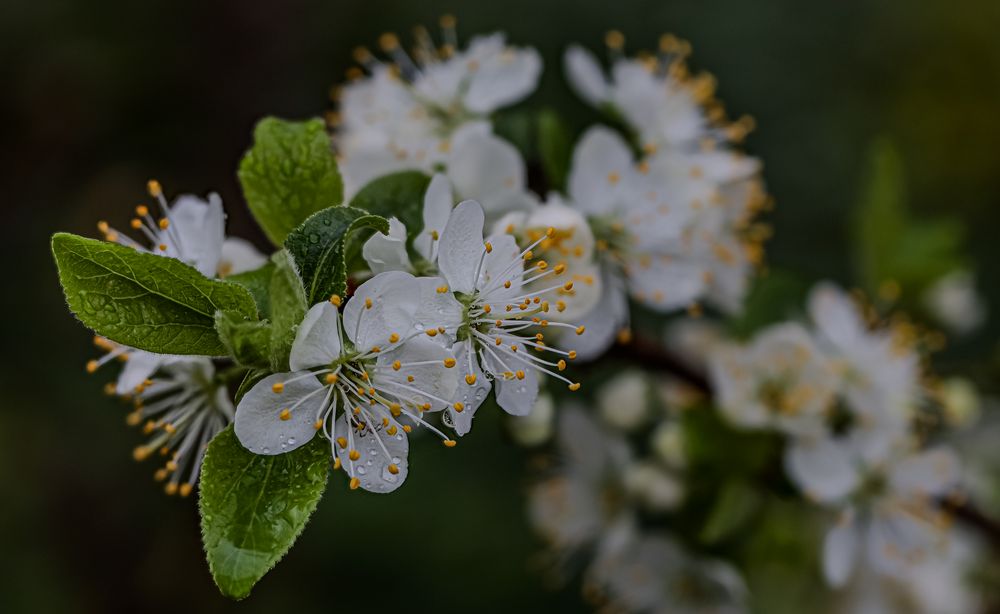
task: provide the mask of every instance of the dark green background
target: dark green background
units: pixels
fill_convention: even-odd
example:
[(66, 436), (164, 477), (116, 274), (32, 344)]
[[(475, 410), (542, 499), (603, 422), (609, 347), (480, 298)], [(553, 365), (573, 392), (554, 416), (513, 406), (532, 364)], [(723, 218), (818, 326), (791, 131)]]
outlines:
[[(194, 501), (166, 498), (151, 479), (152, 467), (131, 462), (130, 452), (140, 436), (124, 427), (125, 408), (99, 393), (110, 372), (89, 378), (82, 367), (95, 354), (86, 331), (67, 314), (46, 243), (55, 229), (93, 235), (98, 218), (124, 225), (152, 175), (171, 193), (219, 191), (228, 206), (231, 232), (265, 243), (242, 206), (234, 171), (256, 120), (266, 114), (303, 118), (325, 110), (327, 88), (342, 76), (354, 45), (373, 44), (380, 32), (433, 24), (443, 11), (457, 14), (460, 35), (503, 28), (516, 43), (537, 45), (548, 67), (536, 102), (557, 105), (575, 122), (585, 109), (569, 96), (559, 73), (561, 49), (572, 40), (600, 49), (605, 29), (625, 31), (631, 49), (655, 46), (659, 33), (670, 30), (694, 43), (694, 64), (719, 76), (721, 96), (733, 114), (751, 113), (759, 124), (747, 147), (765, 160), (765, 177), (778, 205), (769, 261), (807, 277), (852, 278), (847, 217), (858, 192), (869, 142), (881, 134), (892, 139), (903, 154), (912, 206), (921, 215), (955, 214), (965, 221), (981, 284), (993, 305), (1000, 305), (997, 234), (1000, 200), (1000, 4), (994, 0), (960, 1), (601, 2), (518, 0), (478, 3), (387, 1), (313, 3), (17, 0), (0, 3), (0, 138), (4, 143), (0, 180), (5, 238), (0, 430), (0, 609), (7, 611), (385, 611), (575, 611), (583, 606), (573, 590), (561, 595), (547, 591), (530, 563), (539, 549), (523, 519), (528, 456), (506, 442), (496, 416), (477, 419), (477, 429), (452, 451), (427, 438), (417, 444), (408, 485), (389, 497), (352, 493), (336, 478), (313, 521), (286, 560), (258, 586), (250, 600), (234, 606), (217, 595), (202, 559)], [(993, 352), (996, 323), (954, 351), (956, 356), (987, 357)]]

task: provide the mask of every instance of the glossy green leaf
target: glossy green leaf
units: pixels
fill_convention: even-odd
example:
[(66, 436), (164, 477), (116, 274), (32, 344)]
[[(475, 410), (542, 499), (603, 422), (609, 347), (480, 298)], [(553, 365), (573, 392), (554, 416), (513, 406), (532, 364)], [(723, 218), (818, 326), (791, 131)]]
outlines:
[(263, 266), (253, 270), (229, 276), (226, 280), (243, 286), (251, 293), (257, 306), (260, 319), (268, 319), (270, 315), (270, 283), (274, 268), (273, 262), (268, 262)]
[(121, 344), (156, 353), (219, 356), (227, 354), (226, 348), (216, 333), (214, 324), (216, 311), (230, 312), (237, 318), (256, 319), (257, 309), (249, 292), (237, 284), (207, 278), (191, 267), (178, 260), (140, 251), (113, 243), (89, 239), (59, 232), (52, 239), (52, 250), (69, 307), (81, 322), (99, 334)]
[(423, 229), (423, 199), (430, 180), (426, 174), (418, 171), (403, 171), (380, 177), (370, 182), (361, 189), (350, 202), (350, 206), (386, 218), (395, 217), (405, 224), (409, 235), (408, 243), (412, 245), (412, 237)]
[(364, 210), (351, 207), (331, 207), (312, 216), (288, 236), (284, 246), (296, 265), (303, 285), (308, 306), (327, 299), (334, 294), (342, 296), (346, 294), (347, 267), (345, 260), (345, 246), (352, 233), (364, 228), (374, 229), (381, 232), (388, 232), (388, 222), (384, 217), (370, 214)]
[(330, 453), (325, 439), (317, 437), (307, 444), (289, 453), (271, 456), (256, 455), (243, 448), (230, 427), (217, 435), (208, 446), (200, 475), (199, 502), (203, 543), (212, 576), (223, 594), (236, 600), (247, 596), (257, 581), (278, 562), (298, 537), (322, 496), (327, 481)]
[(241, 161), (238, 174), (248, 206), (269, 239), (276, 245), (281, 245), (289, 233), (311, 215), (325, 208), (341, 204), (343, 197), (343, 187), (323, 120), (318, 119), (296, 122), (269, 117), (260, 121), (254, 129), (254, 144)]
[(272, 275), (270, 287), (272, 325), (271, 332), (271, 367), (274, 372), (287, 371), (289, 355), (297, 327), (301, 322), (307, 309), (307, 304), (301, 281), (287, 252), (283, 250), (271, 257), (275, 265)]
[(220, 339), (226, 347), (229, 354), (237, 364), (242, 366), (264, 368), (270, 366), (271, 323), (267, 321), (247, 321), (221, 311), (216, 313), (215, 326)]

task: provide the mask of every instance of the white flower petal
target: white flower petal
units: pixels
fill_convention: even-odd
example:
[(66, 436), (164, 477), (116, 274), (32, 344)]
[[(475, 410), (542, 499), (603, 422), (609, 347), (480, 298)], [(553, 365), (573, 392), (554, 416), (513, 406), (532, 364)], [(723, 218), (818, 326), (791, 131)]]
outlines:
[(538, 52), (530, 48), (519, 49), (508, 47), (481, 62), (471, 78), (464, 99), (466, 108), (473, 112), (487, 114), (501, 107), (515, 103), (530, 94), (536, 87), (542, 68), (542, 61)]
[(685, 307), (695, 302), (701, 295), (705, 288), (705, 268), (697, 263), (678, 259), (664, 261), (654, 256), (648, 260), (640, 259), (629, 263), (628, 274), (629, 291), (632, 296), (654, 310), (666, 312)]
[(568, 192), (571, 198), (586, 215), (606, 215), (612, 212), (620, 197), (623, 185), (631, 171), (633, 158), (629, 147), (617, 133), (606, 127), (596, 126), (589, 129), (580, 139), (574, 149), (568, 185)]
[(466, 132), (462, 138), (456, 137), (447, 167), (448, 176), (459, 198), (477, 200), (492, 217), (500, 216), (509, 206), (508, 202), (524, 190), (526, 179), (525, 163), (514, 146), (493, 134), (481, 131)]
[(814, 323), (827, 340), (836, 347), (849, 348), (857, 343), (858, 339), (864, 334), (865, 328), (858, 308), (846, 293), (827, 281), (816, 285), (810, 293), (808, 300), (808, 307), (809, 313)]
[[(454, 396), (458, 386), (458, 376), (457, 367), (447, 368), (444, 363), (447, 359), (454, 359), (454, 355), (449, 349), (421, 334), (405, 342), (395, 349), (380, 354), (377, 361), (374, 385), (379, 389), (416, 404), (430, 403), (431, 411), (444, 409), (449, 400)], [(395, 369), (394, 364), (397, 360), (401, 364), (400, 369)]]
[(229, 237), (224, 240), (221, 249), (221, 257), (217, 269), (218, 277), (224, 277), (254, 270), (261, 267), (267, 263), (268, 258), (263, 254), (250, 242), (236, 237)]
[(446, 176), (437, 172), (432, 178), (425, 193), (423, 201), (423, 228), (420, 234), (414, 241), (414, 247), (427, 261), (433, 261), (432, 246), (434, 242), (432, 233), (436, 232), (439, 240), (443, 232), (455, 203), (452, 194), (451, 185)]
[(485, 219), (483, 208), (476, 201), (464, 201), (453, 210), (441, 238), (438, 257), (438, 267), (452, 291), (470, 294), (476, 289), (476, 273), (484, 251), (483, 230)]
[(404, 336), (415, 327), (414, 316), (419, 304), (419, 287), (414, 277), (409, 273), (398, 271), (389, 271), (376, 275), (357, 288), (353, 296), (344, 307), (343, 316), (344, 332), (359, 351), (369, 352), (373, 347), (385, 348), (391, 344), (389, 340), (393, 333)]
[(908, 456), (893, 466), (889, 473), (889, 482), (892, 489), (897, 493), (904, 496), (931, 497), (940, 497), (946, 495), (958, 486), (961, 478), (960, 463), (955, 453), (948, 448), (940, 447)]
[[(415, 327), (420, 330), (436, 329), (445, 328), (449, 336), (453, 336), (464, 321), (463, 314), (463, 308), (448, 287), (446, 281), (440, 277), (421, 277), (416, 279), (419, 289), (419, 305), (414, 314)], [(445, 341), (446, 335), (440, 335), (436, 338)]]
[(338, 319), (338, 309), (328, 301), (324, 301), (311, 307), (296, 332), (296, 336), (291, 349), (289, 360), (290, 368), (297, 371), (329, 365), (340, 358), (342, 349)]
[(117, 381), (115, 393), (119, 395), (126, 395), (133, 394), (137, 388), (153, 375), (161, 366), (174, 357), (140, 350), (129, 350), (127, 354), (127, 358)]
[[(347, 413), (342, 413), (335, 423), (335, 438), (345, 437), (350, 443), (345, 447), (334, 444), (335, 455), (340, 459), (342, 467), (349, 476), (358, 478), (360, 487), (370, 492), (379, 493), (392, 492), (401, 486), (408, 474), (408, 441), (405, 431), (398, 425), (390, 420), (391, 425), (396, 426), (395, 434), (389, 435), (387, 428), (359, 428), (356, 424), (348, 425)], [(351, 450), (355, 450), (361, 455), (357, 461), (350, 459)], [(390, 465), (397, 469), (394, 474)]]
[(191, 265), (204, 275), (214, 277), (217, 271), (224, 239), (224, 225), (225, 217), (220, 196), (212, 192), (206, 201), (191, 195), (181, 195), (170, 208), (170, 226), (159, 234), (163, 243), (171, 247), (171, 255), (178, 258)]
[(363, 246), (362, 254), (373, 273), (378, 274), (387, 271), (409, 271), (411, 266), (406, 247), (407, 239), (407, 230), (404, 224), (394, 217), (389, 219), (389, 234), (375, 232)]
[(589, 51), (578, 45), (572, 45), (566, 49), (563, 57), (565, 74), (569, 83), (578, 96), (588, 103), (595, 107), (606, 101), (609, 95), (609, 85), (603, 70), (595, 56)]
[[(497, 403), (507, 413), (516, 416), (528, 415), (534, 406), (537, 399), (539, 386), (535, 370), (525, 361), (514, 358), (508, 354), (502, 354), (504, 363), (516, 374), (508, 379), (504, 375), (505, 369), (497, 360), (488, 355), (487, 360), (488, 367), (496, 376), (494, 381)], [(507, 345), (518, 342), (517, 338), (507, 336), (505, 340)], [(524, 376), (521, 380), (516, 377), (518, 371), (523, 372)], [(527, 347), (521, 346), (518, 351), (523, 352), (529, 351)]]
[(853, 510), (847, 510), (838, 524), (827, 533), (824, 542), (822, 563), (824, 575), (828, 584), (832, 587), (841, 587), (847, 582), (855, 565), (860, 538), (856, 521), (853, 519)]
[(859, 480), (859, 471), (848, 447), (842, 442), (828, 437), (824, 437), (816, 440), (804, 441), (795, 441), (786, 448), (785, 459), (785, 469), (790, 478), (809, 498), (819, 501), (835, 501), (847, 496), (857, 487)]
[[(282, 454), (296, 449), (311, 440), (316, 433), (315, 423), (319, 417), (325, 394), (319, 381), (313, 376), (304, 377), (295, 381), (287, 381), (306, 374), (306, 372), (272, 374), (259, 382), (241, 399), (237, 409), (234, 428), (235, 434), (244, 447), (255, 454), (268, 455)], [(273, 386), (280, 383), (285, 387), (280, 393), (274, 392)], [(281, 419), (283, 410), (289, 410), (290, 417), (286, 420)]]
[[(481, 367), (473, 349), (471, 341), (457, 343), (454, 347), (456, 363), (455, 369), (458, 376), (458, 386), (451, 398), (452, 403), (447, 409), (448, 419), (458, 435), (462, 436), (469, 432), (475, 413), (488, 395), (492, 387), (491, 381), (487, 377)], [(462, 411), (457, 411), (454, 403), (462, 403)], [(468, 376), (474, 377), (473, 384), (468, 383)]]
[(600, 300), (587, 314), (577, 320), (578, 324), (585, 327), (583, 335), (568, 337), (567, 345), (576, 351), (579, 361), (588, 361), (598, 357), (614, 343), (619, 332), (629, 326), (629, 310), (623, 281), (617, 274), (607, 272), (602, 275)]

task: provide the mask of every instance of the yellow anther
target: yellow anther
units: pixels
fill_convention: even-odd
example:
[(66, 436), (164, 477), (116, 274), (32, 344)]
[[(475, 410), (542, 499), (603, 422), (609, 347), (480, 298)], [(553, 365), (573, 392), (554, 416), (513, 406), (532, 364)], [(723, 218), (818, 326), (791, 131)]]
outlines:
[(439, 239), (439, 234), (436, 230), (432, 230), (430, 234), (431, 234), (432, 240), (436, 240), (435, 241)]
[(395, 464), (390, 464), (386, 467), (391, 474), (395, 475), (399, 473), (399, 469), (397, 465)]
[(389, 408), (390, 412), (394, 417), (398, 417), (401, 413), (401, 405), (397, 403), (390, 403)]
[(389, 342), (391, 343), (395, 343), (400, 340), (400, 336), (396, 333), (392, 333), (389, 337)]
[(443, 445), (450, 448), (458, 444), (455, 440), (447, 439), (443, 441)]
[(326, 384), (331, 385), (336, 383), (339, 379), (338, 374), (334, 373), (328, 373), (325, 377)]
[(548, 227), (545, 233), (547, 237), (552, 238), (555, 234), (556, 230), (552, 227)]
[(169, 219), (165, 218), (163, 218), (159, 220), (158, 225), (161, 230), (166, 230), (169, 226), (170, 224)]
[(378, 346), (373, 346), (370, 351), (370, 353), (379, 353), (381, 350), (382, 349)]
[(366, 309), (370, 309), (372, 307), (373, 303), (371, 298), (366, 296), (365, 301), (365, 305)]
[(536, 339), (536, 340), (540, 341), (544, 339), (544, 334), (542, 333), (536, 333), (535, 337)]
[(443, 360), (443, 363), (446, 368), (451, 368), (455, 366), (457, 361), (453, 358), (450, 357)]
[(352, 477), (349, 483), (349, 486), (351, 490), (355, 490), (360, 486), (360, 482), (359, 478), (355, 477)]
[(448, 292), (448, 287), (447, 285), (443, 285), (436, 288), (436, 292), (442, 294)]
[(616, 185), (620, 180), (620, 173), (613, 171), (608, 174), (607, 178), (608, 182), (612, 185)]
[(575, 284), (571, 281), (564, 283), (563, 289), (568, 292), (572, 290)]
[(136, 446), (133, 451), (133, 458), (137, 461), (142, 461), (149, 457), (150, 451), (147, 447), (143, 446)]
[(169, 473), (165, 468), (160, 468), (154, 472), (154, 480), (159, 482), (165, 480)]
[(547, 262), (543, 260), (539, 260), (536, 264), (536, 268), (541, 271), (542, 271), (546, 270), (548, 266)]
[(167, 495), (172, 496), (176, 494), (178, 490), (178, 484), (175, 482), (170, 482), (166, 484), (164, 490)]
[(505, 289), (509, 289), (511, 286), (511, 282), (512, 281), (508, 280), (503, 283)]
[(491, 305), (487, 304), (485, 304), (484, 306), (483, 304), (483, 309), (484, 313), (489, 314), (492, 310), (492, 309)]
[(439, 20), (439, 23), (442, 28), (449, 29), (454, 28), (456, 24), (456, 19), (453, 15), (449, 14), (442, 15)]
[(579, 383), (573, 383), (568, 385), (569, 390), (572, 391), (576, 391), (580, 388), (581, 384)]
[(336, 442), (342, 449), (347, 447), (347, 443), (348, 443), (346, 438), (342, 436), (336, 438)]
[(605, 34), (605, 43), (609, 48), (616, 49), (621, 49), (624, 45), (624, 36), (619, 30), (611, 30)]
[(373, 388), (369, 388), (367, 392), (368, 392), (369, 396), (374, 397), (376, 394), (376, 390)]
[(498, 337), (498, 338), (495, 339), (495, 344), (498, 346), (502, 345), (502, 339)]
[(559, 371), (561, 371), (565, 370), (567, 364), (565, 360), (561, 359), (557, 362), (557, 367)]
[(148, 215), (149, 211), (147, 206), (143, 205), (139, 205), (134, 209), (137, 216), (143, 217)]
[(556, 308), (558, 312), (563, 312), (566, 308), (566, 304), (564, 301), (560, 300), (556, 302)]
[(394, 436), (397, 432), (398, 428), (395, 425), (391, 426), (386, 429), (386, 433), (391, 436)]
[(505, 229), (505, 234), (510, 234), (514, 233), (515, 229), (515, 228), (514, 224), (508, 224)]
[(158, 245), (158, 249), (163, 252), (167, 251), (168, 247), (166, 244), (161, 243), (161, 244)]
[(389, 426), (389, 419), (385, 417), (383, 417), (381, 421), (384, 428)]
[(517, 370), (515, 373), (515, 377), (519, 380), (523, 380), (525, 377), (525, 372), (522, 370)]
[(381, 34), (378, 40), (379, 45), (384, 51), (389, 51), (393, 50), (399, 46), (399, 41), (397, 36), (393, 33), (387, 33), (389, 32)]
[(188, 497), (191, 493), (193, 488), (192, 484), (188, 483), (180, 484), (179, 493), (181, 497)]
[(453, 405), (453, 409), (454, 408), (456, 412), (461, 412), (463, 411), (465, 407), (463, 403), (459, 402), (455, 402)]
[(407, 381), (412, 383), (414, 380), (415, 379), (413, 375), (407, 375)]
[(109, 224), (105, 221), (100, 221), (96, 224), (98, 229), (103, 235), (109, 233), (110, 229)]
[(316, 420), (313, 425), (315, 430), (320, 430), (323, 428), (323, 424), (324, 424), (323, 420)]
[(412, 431), (412, 427), (409, 425), (403, 425), (402, 429), (403, 427), (404, 432), (409, 433)]
[(617, 334), (617, 339), (620, 344), (625, 344), (629, 343), (632, 339), (632, 331), (627, 328), (622, 328)]
[(428, 329), (424, 332), (430, 337), (435, 337), (438, 333), (439, 332), (435, 329)]
[(575, 331), (577, 335), (582, 335), (585, 331), (585, 326), (581, 325), (575, 329)]
[(166, 468), (168, 472), (173, 472), (177, 470), (178, 468), (178, 464), (173, 460), (166, 462), (165, 468)]
[(160, 184), (157, 180), (149, 180), (147, 183), (147, 190), (150, 195), (155, 198), (162, 195), (162, 188)]
[(333, 465), (333, 469), (338, 471), (341, 467), (341, 462), (339, 456), (334, 459)]
[(176, 428), (173, 424), (168, 422), (169, 423), (164, 423), (162, 427), (165, 432), (171, 435), (175, 434), (177, 429)]
[(486, 243), (485, 241), (485, 249), (487, 253), (491, 253), (493, 251), (493, 247), (491, 243), (487, 241)]
[(477, 376), (474, 374), (469, 374), (465, 376), (465, 380), (467, 384), (471, 386), (475, 384), (477, 380)]
[(138, 230), (138, 229), (142, 228), (142, 224), (143, 225), (141, 220), (137, 218), (133, 218), (130, 222), (130, 226), (134, 229)]
[(284, 383), (279, 382), (272, 384), (272, 392), (278, 394), (283, 392), (284, 390)]
[(334, 294), (329, 298), (330, 303), (339, 308), (342, 304), (342, 300), (340, 296), (335, 294)]
[(91, 360), (87, 362), (86, 369), (87, 373), (94, 373), (99, 367), (99, 362), (96, 360)]
[(279, 417), (282, 421), (286, 421), (290, 419), (291, 418), (291, 414), (290, 410), (286, 408), (287, 409), (284, 409), (280, 412)]
[(533, 257), (533, 252), (530, 250), (528, 250), (524, 253), (523, 258), (526, 262), (527, 261), (531, 260)]
[(568, 352), (568, 357), (570, 360), (574, 360), (577, 356), (577, 352), (574, 350), (572, 350)]
[(401, 361), (397, 360), (392, 363), (392, 368), (397, 371), (400, 370), (401, 366)]
[(360, 456), (360, 452), (354, 449), (352, 449), (351, 451), (350, 449), (348, 456), (350, 460), (355, 461), (359, 460)]

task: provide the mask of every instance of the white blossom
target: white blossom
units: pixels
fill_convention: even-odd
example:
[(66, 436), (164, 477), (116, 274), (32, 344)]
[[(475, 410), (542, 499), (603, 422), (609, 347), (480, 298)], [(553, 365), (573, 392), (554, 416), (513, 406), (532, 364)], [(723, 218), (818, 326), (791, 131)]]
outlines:
[(160, 365), (159, 374), (151, 379), (146, 379), (134, 388), (135, 409), (128, 417), (129, 425), (142, 425), (143, 432), (151, 436), (146, 443), (135, 448), (133, 455), (136, 460), (143, 460), (155, 454), (166, 458), (165, 465), (154, 474), (157, 480), (166, 480), (165, 490), (169, 494), (189, 495), (199, 476), (199, 471), (206, 447), (211, 439), (234, 419), (234, 410), (225, 381), (217, 377), (212, 361), (202, 357), (182, 357)]
[(923, 300), (927, 308), (936, 319), (949, 330), (960, 335), (971, 333), (983, 325), (987, 315), (987, 308), (984, 300), (977, 291), (975, 277), (970, 271), (956, 270), (941, 277), (924, 293)]
[(340, 296), (311, 307), (297, 331), (289, 362), (292, 372), (272, 374), (259, 382), (240, 400), (234, 431), (243, 445), (253, 453), (269, 455), (285, 453), (300, 447), (322, 431), (329, 440), (336, 468), (343, 468), (349, 477), (351, 489), (360, 487), (373, 492), (390, 492), (400, 486), (408, 473), (408, 434), (414, 426), (423, 426), (440, 435), (448, 447), (456, 443), (423, 419), (422, 413), (444, 410), (457, 389), (456, 360), (449, 349), (426, 337), (423, 292), (429, 279), (417, 278), (400, 271), (381, 273), (358, 287), (350, 301), (345, 304), (342, 318), (339, 312)]

